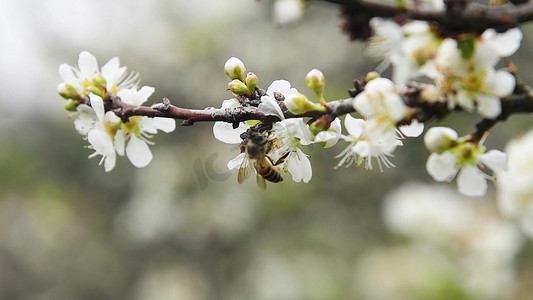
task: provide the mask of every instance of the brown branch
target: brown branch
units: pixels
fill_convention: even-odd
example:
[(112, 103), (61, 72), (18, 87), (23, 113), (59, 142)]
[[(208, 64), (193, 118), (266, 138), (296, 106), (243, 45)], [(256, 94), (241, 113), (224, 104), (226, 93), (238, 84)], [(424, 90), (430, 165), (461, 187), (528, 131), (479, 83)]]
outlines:
[(375, 17), (392, 18), (398, 21), (410, 19), (415, 20), (426, 21), (436, 25), (440, 33), (445, 36), (451, 36), (463, 33), (481, 33), (487, 29), (493, 28), (501, 33), (519, 25), (533, 20), (533, 2), (528, 2), (514, 6), (489, 7), (478, 4), (467, 5), (467, 1), (455, 0), (446, 0), (447, 11), (439, 11), (429, 8), (413, 6), (402, 8), (389, 4), (366, 0), (315, 0), (339, 5), (345, 21), (343, 29), (353, 39), (367, 39), (372, 34), (368, 23), (371, 18)]
[[(150, 106), (137, 106), (124, 103), (119, 97), (111, 95), (105, 103), (105, 111), (112, 111), (125, 122), (131, 117), (138, 116), (171, 118), (183, 121), (181, 126), (190, 126), (197, 122), (214, 122), (219, 121), (231, 123), (237, 127), (238, 123), (250, 120), (258, 120), (269, 124), (280, 120), (276, 117), (266, 115), (253, 106), (222, 109), (218, 108), (207, 108), (202, 110), (182, 108), (172, 105), (168, 99), (164, 97), (163, 102)], [(449, 110), (445, 102), (428, 102), (420, 98), (421, 87), (414, 84), (409, 86), (403, 97), (405, 102), (413, 113), (409, 119), (399, 121), (397, 125), (409, 124), (414, 118), (423, 123), (444, 118), (454, 111), (461, 111), (461, 109)], [(479, 140), (484, 134), (498, 123), (507, 120), (512, 114), (527, 113), (533, 113), (533, 94), (525, 91), (520, 92), (500, 99), (502, 109), (500, 115), (493, 119), (482, 119), (476, 126), (475, 132), (471, 135), (473, 140)], [(327, 111), (310, 111), (303, 114), (296, 115), (289, 112), (281, 105), (285, 118), (293, 118), (308, 117), (315, 120), (325, 116), (332, 120), (337, 117), (356, 112), (352, 103), (352, 98), (332, 101), (325, 104)], [(81, 103), (90, 105), (88, 99), (81, 99)]]

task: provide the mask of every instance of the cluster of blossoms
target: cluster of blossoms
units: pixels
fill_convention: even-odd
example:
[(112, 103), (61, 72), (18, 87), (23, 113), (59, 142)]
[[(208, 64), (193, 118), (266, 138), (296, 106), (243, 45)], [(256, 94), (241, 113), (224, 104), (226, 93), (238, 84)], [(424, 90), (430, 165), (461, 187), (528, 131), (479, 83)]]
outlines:
[[(216, 122), (213, 129), (215, 138), (227, 143), (241, 144), (241, 153), (227, 164), (229, 169), (241, 168), (246, 157), (247, 137), (250, 131), (267, 130), (271, 145), (265, 154), (275, 167), (282, 171), (291, 173), (293, 180), (307, 182), (311, 179), (312, 173), (310, 161), (300, 147), (316, 143), (326, 148), (334, 145), (341, 139), (347, 142), (348, 146), (339, 155), (340, 161), (337, 167), (354, 165), (363, 166), (369, 170), (373, 168), (372, 160), (376, 159), (380, 170), (394, 165), (389, 159), (396, 147), (402, 145), (401, 139), (406, 136), (419, 136), (423, 130), (423, 124), (414, 121), (409, 125), (398, 128), (396, 124), (401, 120), (412, 120), (412, 115), (392, 81), (380, 77), (374, 73), (369, 74), (365, 90), (354, 98), (345, 100), (352, 109), (364, 117), (359, 119), (347, 114), (344, 121), (344, 125), (348, 134), (342, 134), (341, 121), (337, 118), (329, 119), (325, 116), (305, 122), (303, 117), (296, 117), (310, 112), (326, 112), (327, 104), (323, 94), (325, 83), (324, 75), (317, 69), (311, 70), (306, 77), (306, 84), (315, 94), (318, 102), (312, 102), (304, 94), (300, 93), (285, 80), (276, 80), (264, 91), (257, 88), (257, 76), (253, 73), (247, 73), (243, 63), (233, 56), (225, 63), (225, 73), (233, 80), (227, 85), (234, 97), (222, 103), (222, 109), (233, 108), (244, 106), (254, 106), (266, 116), (271, 116), (276, 120), (268, 126), (258, 121), (251, 121), (232, 124), (221, 122)], [(292, 118), (285, 118), (286, 114), (293, 114)]]
[[(326, 147), (334, 145), (338, 139), (337, 134), (327, 135), (323, 133), (312, 137), (310, 127), (302, 118), (285, 118), (281, 105), (293, 112), (300, 113), (310, 110), (324, 110), (323, 106), (311, 102), (294, 88), (285, 80), (276, 80), (265, 91), (257, 88), (257, 76), (250, 72), (245, 75), (246, 71), (244, 64), (238, 58), (232, 57), (226, 63), (224, 68), (225, 72), (232, 80), (228, 85), (229, 90), (233, 92), (233, 98), (223, 101), (221, 109), (248, 106), (254, 106), (265, 115), (275, 118), (277, 122), (270, 124), (261, 124), (256, 120), (242, 122), (236, 127), (232, 124), (221, 122), (216, 122), (213, 127), (214, 137), (229, 144), (242, 144), (242, 153), (228, 162), (228, 169), (242, 168), (246, 157), (246, 146), (247, 136), (250, 131), (266, 130), (270, 146), (264, 154), (277, 170), (289, 172), (295, 182), (310, 182), (312, 175), (312, 169), (308, 156), (299, 148), (303, 145), (307, 145), (317, 142), (324, 142)], [(320, 97), (324, 83), (322, 72), (314, 70), (309, 73), (307, 78), (309, 87), (318, 89)], [(329, 129), (334, 133), (340, 133), (340, 125), (337, 118)], [(316, 87), (321, 84), (321, 88)], [(260, 128), (265, 125), (265, 129)]]
[(137, 167), (145, 167), (153, 157), (148, 145), (153, 143), (148, 139), (159, 130), (170, 132), (176, 128), (174, 119), (152, 118), (141, 116), (131, 116), (125, 120), (120, 118), (111, 110), (106, 111), (105, 107), (113, 107), (114, 98), (118, 97), (122, 103), (129, 105), (140, 106), (153, 94), (155, 88), (146, 86), (138, 88), (138, 75), (127, 72), (126, 67), (120, 67), (118, 57), (113, 58), (100, 68), (95, 57), (87, 51), (80, 52), (77, 68), (63, 63), (59, 68), (59, 74), (63, 81), (58, 87), (59, 94), (68, 101), (65, 106), (67, 110), (76, 112), (75, 129), (90, 142), (90, 148), (96, 151), (88, 157), (103, 156), (99, 164), (103, 163), (106, 172), (114, 168), (116, 161), (116, 154), (122, 156), (126, 155), (132, 164)]
[(450, 181), (458, 174), (457, 182), (459, 191), (464, 194), (470, 196), (483, 196), (487, 189), (486, 179), (494, 180), (496, 177), (491, 177), (481, 171), (487, 167), (497, 173), (505, 170), (507, 165), (507, 156), (504, 152), (497, 150), (491, 150), (485, 153), (486, 149), (482, 144), (484, 138), (480, 141), (473, 141), (466, 138), (459, 138), (457, 132), (450, 128), (444, 127), (433, 127), (428, 130), (424, 137), (424, 141), (427, 148), (432, 152), (429, 157), (426, 164), (426, 168), (429, 173), (437, 182)]
[(475, 111), (482, 116), (488, 118), (495, 118), (500, 114), (501, 110), (500, 98), (511, 94), (515, 86), (515, 77), (505, 70), (499, 70), (495, 68), (500, 59), (512, 55), (519, 48), (522, 37), (521, 31), (516, 27), (503, 33), (496, 33), (494, 29), (489, 29), (479, 36), (472, 34), (464, 34), (454, 38), (439, 36), (435, 29), (426, 22), (420, 21), (410, 21), (400, 26), (395, 21), (378, 18), (373, 18), (370, 23), (375, 33), (368, 45), (369, 54), (384, 61), (383, 67), (391, 63), (393, 67), (393, 80), (398, 84), (402, 84), (411, 79), (424, 76), (432, 80), (432, 84), (428, 86), (422, 94), (426, 101), (433, 102), (445, 102), (450, 109), (458, 107), (466, 111)]
[(519, 222), (525, 234), (533, 239), (533, 184), (533, 155), (530, 149), (533, 149), (533, 130), (518, 139), (511, 141), (505, 149), (509, 156), (508, 169), (498, 173), (497, 189), (498, 193), (498, 202), (500, 210), (504, 216), (515, 220)]
[[(415, 261), (421, 259), (423, 263), (414, 263), (408, 267), (410, 271), (395, 272), (393, 267), (386, 267), (379, 277), (373, 279), (373, 292), (383, 297), (364, 297), (373, 299), (412, 298), (413, 291), (435, 286), (435, 282), (448, 282), (456, 285), (455, 289), (463, 290), (470, 297), (460, 297), (456, 295), (452, 298), (483, 299), (511, 299), (516, 287), (516, 268), (515, 261), (524, 243), (523, 237), (514, 223), (501, 217), (489, 202), (468, 201), (446, 186), (432, 185), (410, 182), (387, 195), (384, 202), (383, 214), (386, 227), (392, 232), (407, 238), (410, 242), (402, 245), (411, 245), (408, 252), (414, 254)], [(375, 272), (376, 265), (366, 265), (367, 276)], [(439, 261), (445, 263), (427, 274), (428, 268)], [(390, 261), (390, 257), (382, 256), (381, 265), (386, 266)], [(432, 298), (437, 292), (428, 288), (431, 292), (426, 298)], [(387, 296), (383, 296), (384, 290), (391, 289)], [(392, 286), (383, 283), (396, 282)], [(446, 281), (446, 276), (455, 280)], [(428, 253), (434, 256), (427, 259)]]

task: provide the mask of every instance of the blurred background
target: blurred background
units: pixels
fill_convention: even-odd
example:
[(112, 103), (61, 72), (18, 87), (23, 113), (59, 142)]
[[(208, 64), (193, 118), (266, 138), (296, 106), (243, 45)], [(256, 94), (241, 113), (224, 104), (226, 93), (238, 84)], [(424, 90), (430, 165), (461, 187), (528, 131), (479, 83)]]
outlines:
[[(174, 133), (155, 136), (154, 159), (147, 168), (136, 169), (122, 157), (113, 171), (106, 174), (96, 158), (89, 160), (88, 143), (78, 136), (55, 88), (61, 80), (56, 72), (61, 63), (76, 65), (79, 52), (87, 49), (98, 58), (100, 66), (116, 55), (129, 70), (141, 73), (141, 84), (156, 87), (151, 103), (168, 96), (174, 105), (191, 108), (219, 107), (230, 96), (222, 67), (229, 57), (238, 56), (259, 78), (259, 85), (265, 89), (274, 79), (287, 79), (299, 90), (306, 91), (304, 77), (311, 68), (320, 68), (327, 78), (326, 99), (346, 98), (353, 79), (364, 75), (378, 64), (362, 57), (363, 44), (351, 42), (341, 33), (337, 7), (311, 2), (301, 23), (281, 29), (272, 23), (271, 1), (233, 0), (116, 0), (70, 1), (0, 0), (0, 247), (0, 299), (188, 299), (528, 299), (533, 292), (533, 248), (512, 223), (498, 215), (493, 185), (484, 199), (465, 199), (455, 194), (455, 184), (432, 185), (424, 166), (427, 155), (421, 139), (407, 140), (392, 159), (397, 168), (370, 172), (355, 168), (333, 170), (344, 144), (325, 150), (312, 146), (305, 149), (313, 163), (313, 177), (309, 185), (286, 180), (281, 184), (270, 184), (265, 192), (258, 189), (253, 179), (238, 186), (235, 173), (227, 171), (225, 163), (239, 153), (236, 147), (214, 140), (211, 123), (177, 128)], [(503, 149), (507, 141), (531, 129), (529, 116), (517, 116), (493, 130), (486, 143), (489, 148)], [(532, 52), (531, 26), (524, 26), (523, 46), (513, 58), (526, 82), (533, 82), (530, 57), (524, 55)], [(460, 114), (441, 123), (455, 127), (460, 135), (468, 133), (476, 123), (471, 114)]]

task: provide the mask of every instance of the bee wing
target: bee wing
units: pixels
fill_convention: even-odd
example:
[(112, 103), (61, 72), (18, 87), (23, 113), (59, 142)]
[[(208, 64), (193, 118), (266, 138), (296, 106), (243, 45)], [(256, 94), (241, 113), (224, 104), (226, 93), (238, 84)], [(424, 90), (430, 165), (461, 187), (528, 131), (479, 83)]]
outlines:
[(261, 175), (257, 174), (256, 179), (258, 185), (261, 190), (266, 190), (267, 186), (266, 184), (266, 180)]
[(253, 171), (253, 165), (250, 160), (247, 156), (245, 156), (241, 165), (238, 172), (238, 183), (240, 184), (244, 182), (250, 176)]

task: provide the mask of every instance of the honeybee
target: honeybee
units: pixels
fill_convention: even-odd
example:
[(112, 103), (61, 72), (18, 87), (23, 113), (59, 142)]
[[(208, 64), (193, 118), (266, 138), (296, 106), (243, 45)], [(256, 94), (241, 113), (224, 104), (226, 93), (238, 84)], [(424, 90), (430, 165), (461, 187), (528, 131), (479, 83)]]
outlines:
[(238, 172), (238, 182), (241, 183), (248, 178), (253, 171), (252, 166), (257, 172), (256, 180), (258, 185), (262, 190), (266, 189), (266, 180), (273, 182), (281, 182), (283, 178), (280, 172), (273, 164), (267, 154), (271, 149), (273, 141), (263, 134), (251, 131), (248, 135), (244, 148), (246, 154)]

